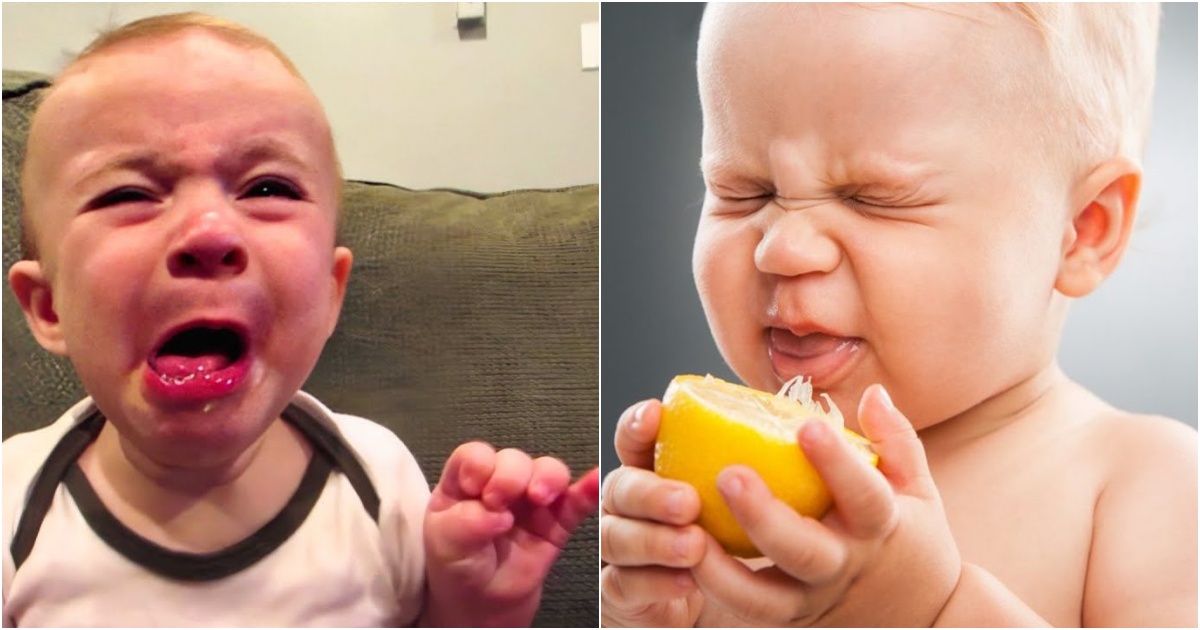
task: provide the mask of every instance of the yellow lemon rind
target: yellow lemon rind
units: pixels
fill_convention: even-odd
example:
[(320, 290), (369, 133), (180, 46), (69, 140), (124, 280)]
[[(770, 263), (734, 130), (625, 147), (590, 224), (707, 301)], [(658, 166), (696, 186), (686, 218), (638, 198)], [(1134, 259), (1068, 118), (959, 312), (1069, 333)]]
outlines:
[[(710, 377), (683, 375), (673, 380), (663, 398), (663, 410), (655, 453), (655, 471), (661, 476), (686, 482), (695, 487), (701, 499), (701, 513), (698, 524), (712, 535), (732, 556), (753, 557), (762, 555), (736, 521), (716, 486), (716, 476), (727, 466), (737, 464), (748, 466), (758, 473), (774, 495), (802, 515), (818, 518), (828, 510), (832, 501), (828, 490), (795, 442), (800, 424), (815, 417), (811, 410), (788, 399)], [(874, 466), (878, 462), (866, 439), (849, 430), (842, 429), (847, 438), (861, 448)], [(730, 418), (728, 406), (752, 416), (762, 410), (764, 416)], [(759, 422), (773, 413), (778, 421)], [(744, 402), (741, 409), (730, 400)]]

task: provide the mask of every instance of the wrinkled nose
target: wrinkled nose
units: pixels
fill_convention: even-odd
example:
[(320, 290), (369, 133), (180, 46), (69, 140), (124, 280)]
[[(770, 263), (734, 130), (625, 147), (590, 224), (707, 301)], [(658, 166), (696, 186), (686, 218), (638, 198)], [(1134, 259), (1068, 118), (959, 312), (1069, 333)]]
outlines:
[(803, 211), (784, 211), (765, 230), (754, 254), (756, 268), (765, 273), (787, 277), (792, 277), (815, 273), (830, 273), (841, 263), (842, 252), (839, 244)]
[(168, 260), (169, 271), (173, 276), (180, 277), (219, 278), (236, 276), (245, 271), (248, 263), (248, 253), (240, 229), (230, 211), (219, 209), (215, 209), (197, 213), (189, 218), (179, 242), (172, 251)]

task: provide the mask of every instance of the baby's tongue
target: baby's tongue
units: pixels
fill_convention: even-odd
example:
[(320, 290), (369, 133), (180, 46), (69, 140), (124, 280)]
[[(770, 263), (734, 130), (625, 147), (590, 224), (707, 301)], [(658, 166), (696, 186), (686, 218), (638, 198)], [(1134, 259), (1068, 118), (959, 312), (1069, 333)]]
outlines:
[(160, 355), (155, 362), (155, 369), (158, 373), (168, 377), (179, 378), (200, 373), (211, 373), (226, 368), (230, 363), (229, 358), (221, 353), (214, 352), (210, 354), (203, 354), (195, 356), (173, 355)]
[(810, 358), (834, 351), (842, 344), (846, 342), (846, 338), (830, 336), (820, 333), (814, 333), (799, 337), (788, 331), (776, 330), (772, 332), (773, 342), (784, 352), (790, 355), (801, 358)]

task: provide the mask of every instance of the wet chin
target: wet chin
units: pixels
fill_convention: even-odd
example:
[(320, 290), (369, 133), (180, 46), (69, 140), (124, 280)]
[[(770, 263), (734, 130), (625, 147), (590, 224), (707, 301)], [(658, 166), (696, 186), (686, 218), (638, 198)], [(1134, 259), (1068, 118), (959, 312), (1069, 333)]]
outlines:
[(236, 460), (258, 440), (278, 416), (265, 409), (253, 409), (223, 410), (215, 405), (208, 412), (203, 409), (160, 411), (114, 423), (124, 438), (150, 459), (167, 466), (204, 468), (224, 465)]
[(88, 387), (100, 408), (120, 433), (127, 447), (132, 446), (146, 457), (165, 466), (196, 467), (218, 466), (236, 459), (256, 442), (277, 417), (290, 398), (291, 392), (285, 393), (278, 382), (271, 387), (270, 379), (254, 379), (253, 385), (231, 395), (206, 401), (168, 406), (147, 397), (139, 374), (124, 390), (124, 396), (105, 397), (103, 389)]

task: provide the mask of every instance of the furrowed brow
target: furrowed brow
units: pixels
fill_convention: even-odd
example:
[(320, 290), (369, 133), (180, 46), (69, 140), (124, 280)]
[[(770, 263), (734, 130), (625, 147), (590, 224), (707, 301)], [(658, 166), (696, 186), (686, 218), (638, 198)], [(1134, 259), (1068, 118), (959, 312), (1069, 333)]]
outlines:
[(316, 174), (317, 170), (313, 165), (299, 156), (289, 144), (273, 138), (259, 138), (247, 142), (231, 161), (232, 165), (240, 170), (247, 169), (258, 163), (269, 162), (279, 162), (310, 175)]
[(723, 154), (705, 153), (700, 160), (700, 168), (702, 176), (706, 184), (719, 183), (729, 185), (766, 185), (770, 182), (765, 181), (763, 176), (747, 168), (747, 164)]
[(844, 163), (837, 178), (850, 182), (876, 184), (886, 186), (905, 186), (925, 181), (943, 174), (943, 170), (927, 162), (905, 160), (881, 153), (873, 153), (865, 155), (858, 156)]
[(723, 156), (715, 154), (707, 153), (703, 154), (699, 162), (700, 171), (706, 180), (714, 177), (718, 177), (733, 170), (733, 166), (732, 162)]
[(76, 181), (75, 188), (84, 188), (93, 180), (101, 177), (109, 172), (120, 171), (131, 171), (144, 174), (154, 179), (167, 179), (178, 176), (182, 171), (182, 166), (162, 159), (156, 152), (149, 150), (132, 150), (118, 154), (114, 159), (109, 159), (94, 168), (87, 171), (85, 175)]

